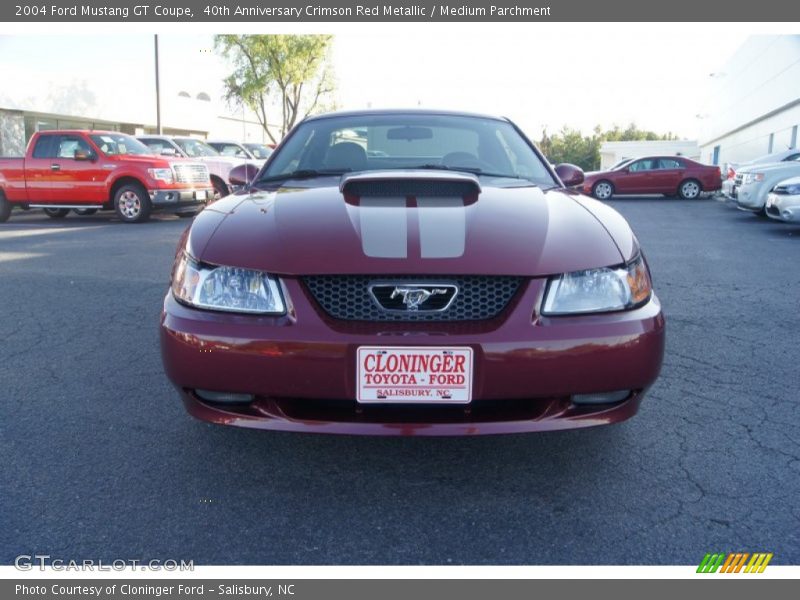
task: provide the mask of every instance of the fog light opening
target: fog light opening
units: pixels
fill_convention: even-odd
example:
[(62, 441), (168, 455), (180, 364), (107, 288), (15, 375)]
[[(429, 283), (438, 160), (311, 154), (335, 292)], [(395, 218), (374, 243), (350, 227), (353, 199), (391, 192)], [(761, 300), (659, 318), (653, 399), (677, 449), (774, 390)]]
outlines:
[(621, 390), (617, 391), (603, 393), (581, 394), (572, 395), (572, 403), (578, 405), (587, 405), (610, 404), (620, 402), (624, 400), (630, 396), (631, 392), (630, 390)]
[(225, 392), (218, 392), (207, 390), (196, 389), (195, 391), (196, 395), (202, 399), (210, 402), (226, 404), (246, 404), (252, 402), (254, 399), (254, 395), (250, 394), (245, 394)]

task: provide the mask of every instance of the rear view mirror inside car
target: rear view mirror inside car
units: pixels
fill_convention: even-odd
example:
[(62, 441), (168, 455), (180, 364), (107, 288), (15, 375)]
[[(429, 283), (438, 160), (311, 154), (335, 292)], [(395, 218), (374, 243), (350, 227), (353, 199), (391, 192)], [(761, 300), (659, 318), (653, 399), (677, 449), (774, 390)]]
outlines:
[(389, 129), (387, 132), (387, 139), (394, 140), (415, 140), (430, 139), (433, 137), (433, 133), (431, 129), (426, 127), (419, 127), (407, 126)]

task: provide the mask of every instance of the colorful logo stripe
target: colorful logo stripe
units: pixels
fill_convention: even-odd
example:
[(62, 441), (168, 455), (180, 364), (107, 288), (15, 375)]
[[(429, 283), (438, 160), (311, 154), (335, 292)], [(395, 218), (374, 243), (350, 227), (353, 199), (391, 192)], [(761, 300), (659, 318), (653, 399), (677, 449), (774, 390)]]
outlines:
[(698, 573), (715, 573), (719, 570), (720, 573), (763, 573), (773, 556), (773, 553), (728, 553), (727, 555), (723, 553), (707, 553), (702, 560), (696, 571)]

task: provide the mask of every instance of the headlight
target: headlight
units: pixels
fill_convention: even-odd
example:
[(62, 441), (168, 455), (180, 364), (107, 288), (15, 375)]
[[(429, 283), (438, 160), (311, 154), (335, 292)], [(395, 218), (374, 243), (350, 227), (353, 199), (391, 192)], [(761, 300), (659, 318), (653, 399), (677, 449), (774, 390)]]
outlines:
[(176, 267), (172, 284), (172, 292), (179, 301), (195, 307), (214, 310), (255, 314), (285, 314), (285, 307), (276, 278), (263, 272), (233, 267), (202, 265), (183, 253)]
[(612, 267), (580, 271), (563, 274), (550, 280), (545, 296), (542, 313), (546, 315), (562, 315), (629, 310), (643, 305), (651, 298), (652, 286), (645, 260), (640, 256), (626, 266), (616, 268)]
[(789, 195), (800, 195), (800, 184), (790, 184), (792, 185), (780, 186), (781, 193)]
[(169, 184), (173, 183), (174, 179), (173, 173), (171, 168), (151, 168), (147, 170), (153, 180), (161, 181)]
[(746, 183), (760, 182), (764, 180), (764, 173), (746, 173), (743, 178), (743, 183), (748, 184)]

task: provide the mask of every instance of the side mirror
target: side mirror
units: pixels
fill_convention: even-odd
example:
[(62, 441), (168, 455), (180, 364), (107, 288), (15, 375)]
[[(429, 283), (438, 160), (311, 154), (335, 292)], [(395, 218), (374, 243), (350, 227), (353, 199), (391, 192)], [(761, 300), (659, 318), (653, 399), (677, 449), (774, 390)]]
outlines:
[(235, 186), (243, 186), (248, 185), (254, 180), (260, 169), (251, 163), (246, 163), (234, 167), (230, 172), (228, 177), (229, 183)]
[(569, 163), (562, 163), (557, 165), (555, 169), (556, 173), (564, 184), (565, 186), (570, 187), (577, 186), (584, 182), (584, 171), (579, 167)]
[(77, 161), (89, 161), (94, 159), (94, 155), (86, 150), (80, 149), (76, 149), (74, 152), (74, 159)]

